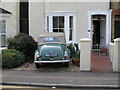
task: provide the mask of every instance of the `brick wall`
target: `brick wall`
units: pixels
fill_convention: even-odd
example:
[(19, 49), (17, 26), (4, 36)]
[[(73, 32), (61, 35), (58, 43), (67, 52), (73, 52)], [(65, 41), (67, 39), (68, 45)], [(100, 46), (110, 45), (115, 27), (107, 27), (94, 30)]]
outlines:
[(112, 2), (111, 4), (111, 8), (114, 9), (120, 9), (120, 1), (118, 2)]

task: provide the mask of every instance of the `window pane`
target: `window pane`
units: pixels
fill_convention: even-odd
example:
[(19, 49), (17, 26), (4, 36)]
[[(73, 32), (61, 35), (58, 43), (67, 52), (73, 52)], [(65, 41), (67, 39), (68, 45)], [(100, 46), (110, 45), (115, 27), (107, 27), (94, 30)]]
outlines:
[(60, 16), (59, 19), (59, 28), (64, 28), (64, 16)]
[(59, 29), (53, 29), (53, 32), (59, 32)]
[(0, 21), (0, 33), (6, 33), (5, 28), (5, 21)]
[(58, 23), (59, 25), (59, 20), (58, 16), (53, 16), (53, 28), (59, 28), (58, 25), (59, 27)]
[(64, 29), (59, 29), (59, 32), (64, 32)]
[(69, 33), (70, 31), (69, 39), (71, 42), (73, 35), (72, 34), (73, 30), (71, 28), (70, 30)]
[(120, 36), (120, 20), (115, 20), (115, 25), (114, 30), (115, 28), (114, 34), (114, 38), (119, 38)]
[(120, 15), (115, 15), (115, 19), (120, 19)]
[(49, 29), (49, 17), (47, 15), (47, 29)]
[(6, 45), (6, 36), (5, 35), (1, 35), (1, 47), (5, 47)]
[(73, 28), (73, 16), (70, 16), (69, 19), (70, 19), (69, 23), (69, 27), (72, 28)]

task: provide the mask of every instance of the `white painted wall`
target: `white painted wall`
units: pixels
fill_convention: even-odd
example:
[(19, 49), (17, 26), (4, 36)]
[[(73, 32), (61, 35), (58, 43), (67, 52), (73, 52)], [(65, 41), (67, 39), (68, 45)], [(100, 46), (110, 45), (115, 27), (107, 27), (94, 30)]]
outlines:
[[(74, 2), (47, 2), (46, 3), (42, 2), (30, 2), (30, 35), (32, 35), (35, 39), (36, 41), (38, 37), (38, 36), (40, 33), (44, 33), (45, 26), (44, 23), (45, 19), (44, 17), (45, 13), (52, 12), (75, 12), (76, 14), (76, 36), (77, 40), (76, 40), (79, 44), (79, 41), (81, 38), (88, 37), (88, 32), (87, 34), (88, 28), (88, 11), (90, 11), (95, 10), (93, 11), (100, 10), (107, 11), (109, 8), (109, 2), (76, 2), (72, 1)], [(29, 0), (31, 1), (33, 0)]]
[(19, 5), (18, 0), (14, 0), (13, 2), (9, 2), (9, 0), (5, 0), (1, 3), (1, 7), (8, 11), (12, 13), (6, 20), (7, 24), (6, 29), (7, 37), (15, 36), (15, 35), (19, 33)]
[(114, 39), (114, 45), (115, 43), (114, 48), (113, 52), (114, 50), (113, 57), (113, 62), (112, 60), (113, 67), (113, 71), (118, 72), (120, 72), (120, 64), (119, 66), (120, 62), (120, 38), (116, 38), (118, 39)]
[(118, 39), (114, 39), (114, 43), (111, 43), (110, 41), (109, 46), (109, 55), (112, 62), (113, 71), (116, 72), (120, 72), (120, 64), (119, 66), (120, 62), (120, 38), (116, 38)]
[(111, 61), (113, 62), (113, 58), (114, 50), (114, 45), (115, 47), (114, 43), (110, 42), (109, 43), (108, 47), (109, 51), (109, 56)]
[(29, 33), (32, 37), (33, 35), (33, 37), (37, 42), (38, 38), (39, 35), (44, 33), (45, 31), (45, 15), (44, 11), (45, 13), (44, 8), (44, 2), (30, 2), (33, 0), (30, 0), (29, 5), (30, 6), (29, 9)]

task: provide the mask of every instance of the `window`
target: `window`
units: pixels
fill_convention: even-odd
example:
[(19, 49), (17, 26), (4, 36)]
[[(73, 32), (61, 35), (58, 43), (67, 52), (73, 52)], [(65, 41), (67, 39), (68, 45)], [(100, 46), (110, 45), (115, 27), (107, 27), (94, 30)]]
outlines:
[(1, 45), (0, 46), (2, 47), (6, 47), (6, 26), (5, 28), (6, 24), (5, 26), (5, 21), (0, 21), (0, 40), (1, 38), (0, 42), (1, 40)]
[(114, 24), (115, 22), (114, 30), (115, 28), (114, 34), (114, 38), (119, 38), (120, 36), (120, 15), (115, 15), (115, 19)]
[(53, 16), (53, 32), (64, 32), (64, 16)]
[(66, 34), (66, 39), (67, 43), (72, 42), (70, 41), (74, 42), (73, 41), (75, 42), (76, 38), (75, 40), (76, 35), (75, 28), (75, 14), (73, 13), (63, 13), (65, 12), (61, 13), (63, 12), (59, 13), (60, 12), (56, 13), (58, 12), (54, 13), (47, 13), (46, 18), (46, 32), (62, 32)]
[(69, 31), (70, 29), (69, 33), (70, 31), (69, 38), (70, 42), (73, 38), (72, 35), (73, 37), (73, 16), (70, 16), (69, 19), (70, 20), (69, 23)]

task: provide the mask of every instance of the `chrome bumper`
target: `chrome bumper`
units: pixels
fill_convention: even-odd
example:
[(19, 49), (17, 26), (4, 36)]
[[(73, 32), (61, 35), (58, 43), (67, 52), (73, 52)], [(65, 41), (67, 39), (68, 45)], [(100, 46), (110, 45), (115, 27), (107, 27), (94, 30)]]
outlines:
[(34, 61), (34, 63), (60, 63), (69, 62), (69, 60), (59, 60), (55, 61), (56, 60), (52, 61)]

